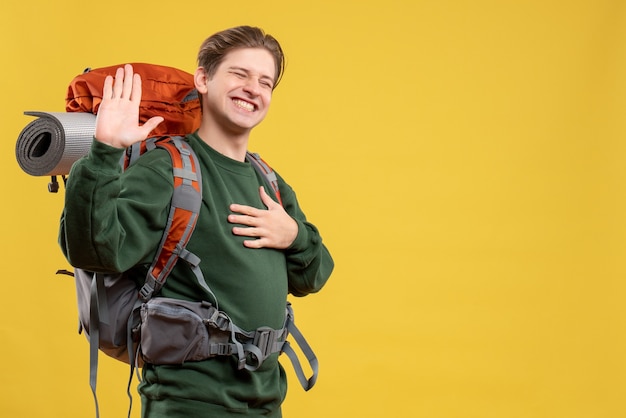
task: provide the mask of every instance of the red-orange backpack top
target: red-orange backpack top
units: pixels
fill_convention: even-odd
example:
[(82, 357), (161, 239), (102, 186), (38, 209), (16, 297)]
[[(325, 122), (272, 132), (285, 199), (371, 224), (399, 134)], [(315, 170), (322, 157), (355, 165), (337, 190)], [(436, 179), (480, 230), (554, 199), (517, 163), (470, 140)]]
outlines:
[[(141, 76), (142, 82), (142, 96), (140, 106), (140, 124), (144, 123), (153, 116), (164, 116), (164, 121), (152, 132), (151, 136), (176, 135), (183, 136), (193, 132), (200, 126), (201, 109), (199, 96), (195, 88), (193, 75), (177, 68), (153, 64), (137, 63), (132, 63), (133, 71)], [(109, 75), (114, 76), (120, 65), (92, 69), (87, 68), (84, 72), (73, 79), (68, 87), (66, 98), (66, 112), (83, 112), (96, 114), (102, 99), (102, 94), (105, 78)]]

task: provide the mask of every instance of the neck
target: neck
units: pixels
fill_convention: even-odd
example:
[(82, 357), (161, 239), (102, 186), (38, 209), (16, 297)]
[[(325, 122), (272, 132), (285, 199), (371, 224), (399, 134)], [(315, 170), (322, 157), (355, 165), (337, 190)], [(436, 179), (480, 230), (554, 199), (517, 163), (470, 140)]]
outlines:
[(202, 124), (198, 131), (198, 136), (212, 148), (221, 154), (234, 160), (243, 162), (247, 151), (250, 131), (240, 132), (242, 133), (226, 132), (219, 128), (217, 124)]

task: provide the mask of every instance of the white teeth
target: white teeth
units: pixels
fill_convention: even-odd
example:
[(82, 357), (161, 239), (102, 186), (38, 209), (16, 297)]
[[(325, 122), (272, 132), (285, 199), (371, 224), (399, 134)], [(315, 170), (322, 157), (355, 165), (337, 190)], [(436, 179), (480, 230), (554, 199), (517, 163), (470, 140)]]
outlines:
[(254, 105), (250, 103), (241, 100), (236, 99), (233, 101), (235, 105), (243, 109), (251, 112), (254, 111)]

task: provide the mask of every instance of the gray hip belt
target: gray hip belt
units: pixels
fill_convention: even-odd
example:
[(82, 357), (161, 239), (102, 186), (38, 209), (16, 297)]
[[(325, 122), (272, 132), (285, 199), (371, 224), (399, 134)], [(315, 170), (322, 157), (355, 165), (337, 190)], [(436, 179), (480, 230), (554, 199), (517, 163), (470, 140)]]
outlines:
[[(261, 327), (253, 331), (246, 331), (235, 325), (227, 314), (217, 309), (210, 302), (193, 302), (170, 298), (156, 297), (143, 304), (141, 308), (140, 348), (141, 356), (145, 362), (157, 365), (174, 365), (189, 361), (199, 361), (218, 356), (237, 356), (238, 368), (253, 371), (259, 368), (270, 355), (284, 352), (290, 358), (300, 382), (305, 390), (310, 389), (315, 382), (318, 370), (317, 358), (300, 332), (295, 326), (291, 304), (287, 303), (285, 324), (280, 330), (267, 327)], [(313, 376), (306, 378), (297, 356), (287, 340), (290, 333), (306, 357), (313, 372)]]

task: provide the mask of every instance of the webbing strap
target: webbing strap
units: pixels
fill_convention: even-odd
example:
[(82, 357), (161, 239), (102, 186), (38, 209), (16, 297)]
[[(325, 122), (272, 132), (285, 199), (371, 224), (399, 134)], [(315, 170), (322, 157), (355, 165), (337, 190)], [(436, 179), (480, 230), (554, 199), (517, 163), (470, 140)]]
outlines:
[(260, 174), (264, 177), (271, 187), (278, 201), (282, 207), (283, 203), (281, 197), (276, 174), (273, 170), (257, 153), (246, 152), (247, 159)]
[(97, 377), (99, 341), (99, 305), (98, 296), (104, 292), (98, 292), (98, 282), (102, 282), (102, 279), (98, 279), (98, 275), (94, 273), (94, 275), (90, 289), (90, 317), (89, 342), (90, 352), (89, 356), (90, 360), (90, 387), (94, 398), (96, 413), (96, 418), (99, 418), (99, 407), (96, 388), (97, 384)]
[(317, 358), (312, 349), (300, 331), (296, 326), (294, 320), (293, 311), (291, 306), (288, 302), (287, 309), (287, 323), (286, 325), (289, 332), (291, 334), (305, 356), (312, 370), (312, 376), (307, 379), (297, 356), (295, 352), (287, 340), (285, 342), (282, 351), (286, 354), (291, 361), (297, 376), (301, 384), (305, 391), (310, 390), (316, 382), (319, 370), (319, 363)]
[[(133, 399), (131, 389), (133, 374), (136, 368), (138, 368), (139, 345), (135, 346), (135, 343), (133, 333), (135, 329), (139, 324), (139, 319), (136, 313), (140, 309), (142, 302), (138, 297), (132, 309), (129, 317), (127, 321), (126, 339), (127, 345), (127, 350), (130, 368), (127, 389), (127, 394), (129, 401), (128, 418), (131, 417), (133, 403)], [(138, 380), (141, 381), (139, 373), (138, 374)]]
[[(216, 296), (213, 292), (208, 285), (198, 264), (191, 264), (190, 262), (190, 267), (196, 277), (199, 284), (207, 293), (211, 295), (214, 300), (216, 309), (219, 310), (219, 304)], [(193, 253), (188, 253), (191, 254)]]
[(184, 169), (175, 168), (173, 171), (174, 176), (177, 177), (193, 181), (197, 181), (197, 176), (194, 172)]

